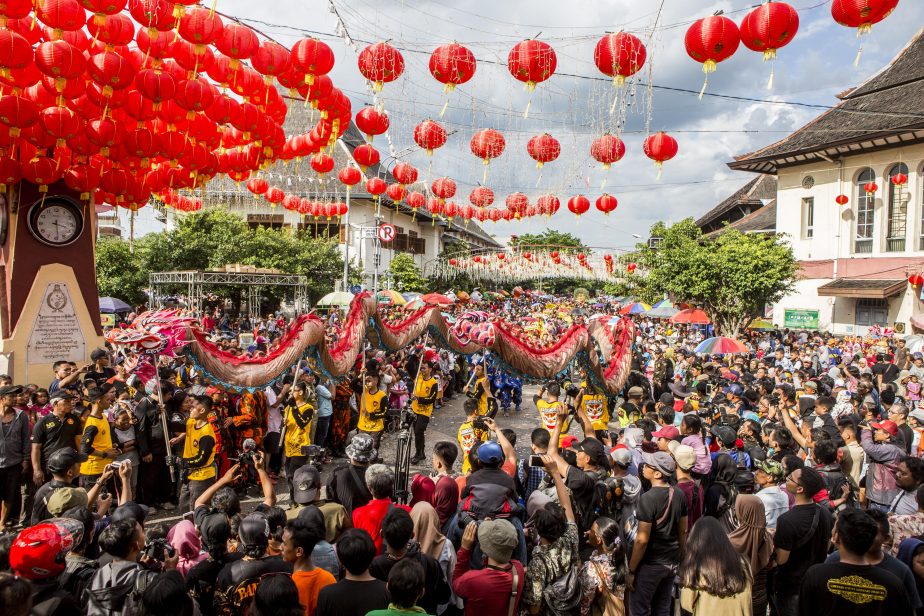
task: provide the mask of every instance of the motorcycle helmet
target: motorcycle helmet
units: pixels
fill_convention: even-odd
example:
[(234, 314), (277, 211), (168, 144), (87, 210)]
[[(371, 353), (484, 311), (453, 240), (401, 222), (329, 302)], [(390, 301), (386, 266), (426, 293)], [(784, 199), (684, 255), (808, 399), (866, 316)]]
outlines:
[(82, 524), (76, 520), (64, 518), (56, 518), (28, 528), (19, 533), (11, 547), (9, 556), (11, 572), (30, 580), (46, 580), (55, 578), (65, 570), (66, 565), (65, 558), (68, 552), (81, 542), (84, 530)]

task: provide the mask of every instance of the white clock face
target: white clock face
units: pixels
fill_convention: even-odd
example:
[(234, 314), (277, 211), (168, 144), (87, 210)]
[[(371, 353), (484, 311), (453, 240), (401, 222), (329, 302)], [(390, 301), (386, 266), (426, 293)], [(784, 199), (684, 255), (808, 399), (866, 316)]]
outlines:
[(61, 246), (69, 244), (76, 240), (82, 230), (82, 221), (72, 207), (53, 203), (40, 206), (38, 211), (33, 213), (31, 217), (32, 229), (39, 240), (54, 246)]

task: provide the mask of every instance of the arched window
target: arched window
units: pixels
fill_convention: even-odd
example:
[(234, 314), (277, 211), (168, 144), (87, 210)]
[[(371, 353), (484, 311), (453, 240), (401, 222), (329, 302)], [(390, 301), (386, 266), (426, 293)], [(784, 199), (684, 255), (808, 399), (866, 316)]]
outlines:
[(854, 253), (872, 253), (872, 248), (874, 228), (874, 217), (875, 195), (866, 193), (864, 185), (875, 180), (875, 172), (871, 169), (866, 169), (857, 176), (856, 185), (856, 232), (854, 248)]
[(889, 170), (887, 191), (888, 197), (888, 213), (886, 247), (886, 252), (900, 252), (905, 250), (908, 206), (910, 198), (906, 183), (900, 185), (893, 182), (891, 178), (902, 173), (907, 179), (908, 167), (902, 163), (898, 163)]

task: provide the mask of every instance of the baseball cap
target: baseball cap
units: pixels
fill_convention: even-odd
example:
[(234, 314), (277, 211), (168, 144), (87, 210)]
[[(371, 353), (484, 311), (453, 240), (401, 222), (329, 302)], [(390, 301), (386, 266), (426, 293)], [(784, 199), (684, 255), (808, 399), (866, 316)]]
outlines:
[(201, 517), (198, 527), (198, 531), (204, 547), (220, 546), (226, 543), (231, 536), (231, 528), (227, 516), (223, 513), (214, 512)]
[(661, 451), (653, 453), (642, 453), (643, 463), (657, 470), (666, 476), (673, 475), (676, 469), (676, 462), (672, 456), (666, 452)]
[(741, 396), (743, 393), (743, 388), (738, 383), (734, 383), (722, 389), (723, 393), (737, 396)]
[(720, 425), (712, 427), (711, 432), (718, 440), (727, 445), (730, 445), (734, 443), (737, 437), (735, 430), (728, 426)]
[(694, 449), (677, 441), (671, 441), (668, 445), (668, 449), (675, 460), (678, 467), (686, 471), (692, 469), (696, 462), (696, 455)]
[(90, 353), (90, 357), (92, 361), (98, 361), (98, 360), (108, 356), (107, 350), (101, 348), (97, 348)]
[(81, 488), (63, 487), (54, 491), (48, 499), (46, 508), (51, 515), (55, 517), (59, 516), (64, 512), (74, 507), (85, 507), (88, 503), (88, 496), (87, 491)]
[(898, 434), (898, 427), (893, 421), (889, 420), (885, 420), (881, 422), (871, 422), (870, 427), (877, 429), (881, 429), (889, 433), (893, 437)]
[(50, 456), (47, 465), (49, 471), (53, 473), (64, 473), (76, 464), (86, 460), (86, 456), (81, 456), (76, 450), (70, 447), (66, 447), (58, 450)]
[(484, 464), (495, 465), (500, 465), (504, 459), (503, 451), (500, 445), (495, 441), (486, 441), (477, 449), (477, 456), (480, 462)]
[(313, 465), (307, 464), (295, 470), (293, 475), (294, 497), (294, 501), (298, 504), (305, 505), (315, 501), (319, 492), (321, 482), (318, 470)]
[(638, 397), (642, 397), (644, 394), (644, 390), (638, 386), (634, 386), (629, 388), (627, 395), (629, 398)]
[(2, 396), (21, 393), (24, 389), (18, 385), (7, 385), (0, 388), (0, 396)]
[(600, 464), (601, 462), (605, 462), (606, 454), (605, 448), (602, 442), (595, 438), (586, 438), (574, 447), (576, 451), (582, 452), (588, 455), (595, 463)]
[(767, 459), (760, 461), (755, 461), (755, 467), (775, 479), (780, 480), (786, 475), (782, 465), (778, 462), (772, 459)]
[(917, 420), (920, 424), (924, 425), (924, 410), (917, 409), (910, 412), (909, 416)]
[(504, 519), (483, 520), (479, 525), (477, 535), (478, 543), (483, 553), (494, 560), (503, 563), (509, 562), (514, 549), (518, 546), (517, 532), (514, 526), (508, 521)]
[(817, 392), (818, 386), (814, 381), (808, 381), (804, 382), (803, 387), (807, 390), (809, 390)]
[(677, 439), (680, 435), (678, 428), (672, 425), (667, 425), (669, 426), (664, 426), (660, 429), (652, 433), (653, 438)]
[(53, 404), (58, 400), (73, 400), (78, 398), (76, 396), (64, 389), (60, 389), (50, 396), (50, 403)]
[(107, 383), (103, 383), (97, 387), (93, 388), (88, 391), (87, 396), (90, 402), (94, 402), (100, 399), (108, 393), (112, 389), (112, 385)]
[(632, 460), (632, 455), (629, 449), (625, 447), (616, 447), (611, 451), (610, 456), (616, 464), (624, 468), (628, 468), (631, 464)]

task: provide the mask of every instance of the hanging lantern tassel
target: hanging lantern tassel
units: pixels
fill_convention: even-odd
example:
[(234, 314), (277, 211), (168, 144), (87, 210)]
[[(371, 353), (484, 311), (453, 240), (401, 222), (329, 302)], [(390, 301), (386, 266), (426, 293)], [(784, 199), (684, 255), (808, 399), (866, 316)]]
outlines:
[(715, 61), (711, 60), (707, 60), (707, 61), (703, 63), (703, 71), (705, 75), (704, 83), (701, 90), (699, 94), (699, 100), (702, 100), (703, 97), (708, 85), (708, 79), (709, 73), (716, 71), (717, 66)]
[(663, 165), (661, 161), (656, 161), (655, 164), (657, 168), (657, 172), (656, 181), (660, 181), (663, 169)]
[(610, 115), (613, 115), (616, 109), (617, 103), (619, 99), (618, 89), (616, 89), (615, 95), (609, 111)]
[(135, 218), (136, 208), (133, 206), (130, 211), (130, 253), (134, 253), (134, 234)]
[(447, 91), (447, 95), (443, 106), (439, 114), (439, 116), (441, 119), (444, 115), (448, 107), (449, 100), (448, 89)]
[(528, 118), (529, 113), (531, 106), (532, 100), (532, 96), (537, 84), (531, 80), (526, 83), (526, 88), (529, 93), (529, 97), (528, 102), (523, 114), (524, 119)]

